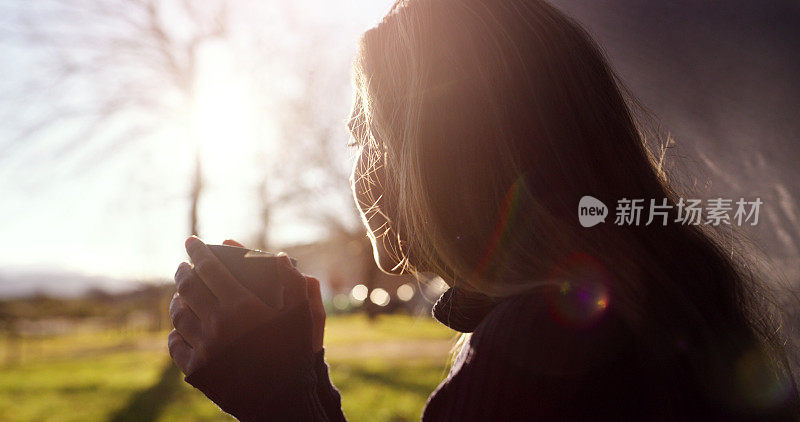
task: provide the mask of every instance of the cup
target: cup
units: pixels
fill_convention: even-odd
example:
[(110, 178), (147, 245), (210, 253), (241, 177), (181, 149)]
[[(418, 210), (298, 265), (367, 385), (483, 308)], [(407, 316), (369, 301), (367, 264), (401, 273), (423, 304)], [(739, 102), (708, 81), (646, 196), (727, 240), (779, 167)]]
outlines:
[[(283, 306), (283, 299), (284, 287), (279, 280), (277, 269), (278, 258), (275, 254), (236, 246), (208, 244), (208, 248), (223, 264), (240, 283), (266, 304), (280, 310)], [(292, 265), (296, 266), (296, 259), (290, 258)]]

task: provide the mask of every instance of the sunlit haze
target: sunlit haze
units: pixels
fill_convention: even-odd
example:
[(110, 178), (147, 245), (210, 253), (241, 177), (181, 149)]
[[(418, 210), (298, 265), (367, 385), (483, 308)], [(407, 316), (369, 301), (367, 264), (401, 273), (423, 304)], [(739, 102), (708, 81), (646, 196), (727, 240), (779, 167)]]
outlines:
[[(350, 100), (349, 69), (358, 35), (377, 21), (390, 6), (390, 1), (358, 1), (342, 2), (297, 1), (267, 5), (240, 1), (228, 14), (228, 32), (223, 40), (209, 40), (198, 50), (194, 80), (190, 82), (193, 99), (187, 102), (169, 88), (169, 84), (132, 65), (130, 71), (142, 79), (152, 78), (159, 98), (169, 111), (155, 113), (158, 121), (155, 127), (125, 135), (130, 124), (153, 120), (147, 109), (122, 113), (98, 132), (75, 144), (68, 141), (93, 121), (91, 115), (65, 119), (46, 129), (23, 135), (27, 129), (50, 112), (52, 104), (97, 100), (80, 89), (94, 82), (86, 79), (62, 85), (48, 71), (57, 54), (79, 56), (85, 53), (81, 45), (61, 46), (58, 52), (35, 45), (24, 50), (14, 43), (3, 44), (2, 113), (0, 155), (0, 275), (32, 271), (50, 274), (69, 272), (126, 280), (169, 279), (178, 263), (184, 258), (183, 241), (189, 233), (189, 193), (194, 170), (196, 145), (200, 148), (204, 185), (199, 207), (199, 228), (201, 237), (217, 243), (229, 237), (252, 243), (259, 217), (257, 188), (262, 178), (289, 171), (292, 142), (286, 142), (287, 126), (299, 123), (284, 116), (285, 105), (303, 86), (304, 72), (314, 71), (325, 103), (317, 108), (326, 114), (304, 116), (309, 127), (317, 120), (330, 124), (341, 124), (328, 141), (341, 152), (330, 158), (342, 168), (349, 166), (344, 124)], [(325, 235), (325, 229), (294, 209), (275, 209), (269, 232), (274, 247), (312, 241)], [(320, 193), (321, 207), (333, 207), (344, 216), (353, 212), (345, 183), (340, 190)], [(317, 39), (325, 39), (325, 66), (305, 61), (306, 52), (301, 50)], [(8, 18), (39, 16), (32, 3), (2, 6)], [(165, 13), (178, 37), (187, 29), (186, 20), (176, 13)], [(12, 40), (22, 40), (22, 24), (4, 31)], [(314, 211), (314, 197), (308, 197), (308, 210)], [(4, 293), (24, 286), (3, 286)], [(44, 80), (56, 81), (49, 88)]]

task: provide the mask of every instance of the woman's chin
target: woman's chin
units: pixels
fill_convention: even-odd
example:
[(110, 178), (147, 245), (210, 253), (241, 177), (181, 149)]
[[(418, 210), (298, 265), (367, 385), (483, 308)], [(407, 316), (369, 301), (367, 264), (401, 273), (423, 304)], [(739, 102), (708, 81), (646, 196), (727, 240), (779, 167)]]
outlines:
[(402, 269), (402, 265), (400, 265), (394, 260), (387, 258), (380, 257), (376, 253), (375, 260), (376, 264), (381, 271), (387, 274), (392, 275), (400, 275), (404, 274)]
[(391, 275), (400, 275), (404, 274), (403, 269), (402, 271), (403, 266), (399, 264), (396, 260), (391, 258), (388, 254), (382, 253), (377, 248), (373, 242), (373, 257), (376, 264), (379, 269), (384, 273)]

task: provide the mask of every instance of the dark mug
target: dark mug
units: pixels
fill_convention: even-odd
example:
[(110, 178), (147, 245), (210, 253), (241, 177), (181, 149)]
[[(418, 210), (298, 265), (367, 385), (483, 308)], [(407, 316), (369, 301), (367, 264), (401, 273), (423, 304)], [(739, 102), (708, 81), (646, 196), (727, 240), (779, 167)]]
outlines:
[[(209, 244), (208, 247), (211, 251), (223, 264), (239, 282), (266, 304), (280, 310), (283, 306), (283, 299), (284, 287), (279, 280), (277, 270), (278, 257), (274, 254), (235, 246)], [(292, 265), (296, 267), (296, 260), (290, 258)]]

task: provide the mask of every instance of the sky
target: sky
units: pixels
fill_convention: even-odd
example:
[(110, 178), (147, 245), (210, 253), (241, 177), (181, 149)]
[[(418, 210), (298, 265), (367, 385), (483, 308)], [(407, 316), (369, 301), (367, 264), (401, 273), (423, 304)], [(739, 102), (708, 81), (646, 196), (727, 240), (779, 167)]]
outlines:
[[(108, 147), (103, 143), (132, 123), (150, 118), (132, 113), (122, 115), (99, 134), (69, 145), (65, 142), (87, 122), (79, 119), (53, 124), (32, 136), (19, 136), (19, 132), (54, 105), (93, 100), (86, 94), (102, 82), (85, 80), (64, 90), (48, 74), (46, 65), (55, 58), (54, 50), (26, 42), (17, 35), (39, 4), (6, 2), (2, 4), (5, 27), (0, 45), (0, 94), (0, 275), (30, 271), (51, 274), (62, 272), (126, 280), (169, 279), (185, 255), (182, 244), (188, 233), (188, 194), (195, 153), (179, 121), (170, 116), (151, 133), (130, 136), (136, 141)], [(264, 79), (275, 86), (257, 90), (242, 68), (247, 66), (250, 31), (265, 30), (270, 44), (288, 46), (309, 42), (303, 37), (328, 39), (330, 65), (315, 67), (329, 86), (345, 87), (319, 91), (331, 105), (320, 118), (345, 120), (350, 101), (348, 69), (359, 33), (375, 24), (391, 5), (390, 1), (358, 0), (329, 2), (304, 0), (289, 2), (236, 2), (231, 14), (233, 43), (210, 43), (201, 52), (195, 83), (195, 103), (182, 111), (201, 145), (206, 189), (199, 209), (201, 237), (214, 244), (231, 237), (245, 241), (253, 237), (258, 215), (256, 187), (265, 166), (281, 166), (274, 158), (293, 153), (273, 149), (287, 147), (276, 140), (280, 135), (280, 122), (258, 108), (264, 104), (274, 104), (292, 88), (292, 80), (279, 65), (283, 60), (295, 60), (308, 52), (277, 49), (274, 61), (263, 68), (272, 75)], [(278, 245), (310, 242), (325, 234), (293, 210), (277, 210), (270, 235)], [(352, 213), (352, 202), (344, 188), (331, 193), (321, 192), (316, 207), (335, 207), (343, 214)], [(342, 131), (330, 141), (341, 145), (342, 154), (330, 157), (343, 167), (350, 166), (346, 145), (347, 136), (342, 122)], [(67, 30), (78, 24), (66, 13), (56, 21)], [(68, 54), (85, 55), (77, 45), (62, 47)], [(177, 17), (171, 25), (179, 33), (183, 25)], [(292, 21), (282, 14), (290, 8), (295, 14)], [(98, 26), (98, 35), (113, 30)]]

